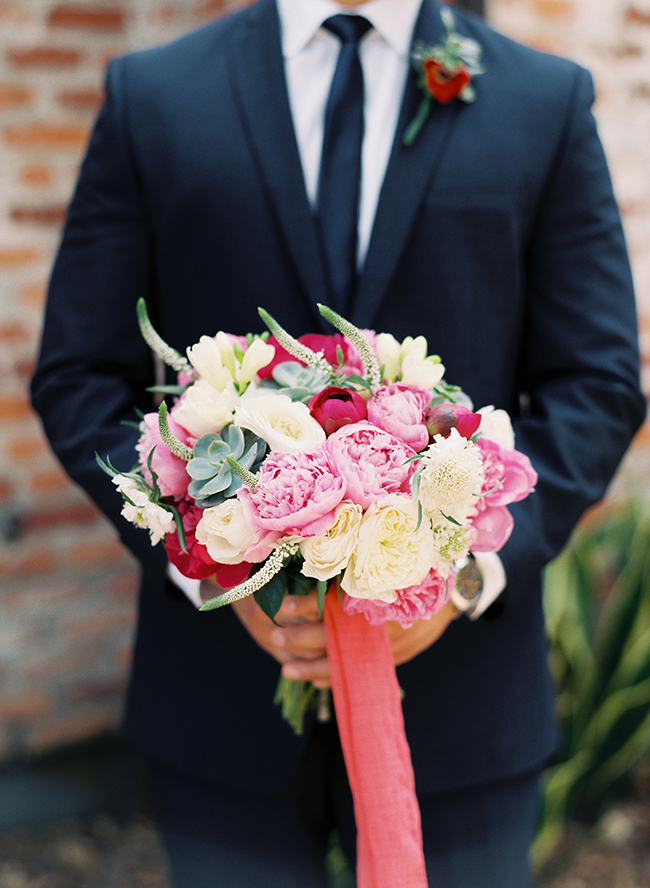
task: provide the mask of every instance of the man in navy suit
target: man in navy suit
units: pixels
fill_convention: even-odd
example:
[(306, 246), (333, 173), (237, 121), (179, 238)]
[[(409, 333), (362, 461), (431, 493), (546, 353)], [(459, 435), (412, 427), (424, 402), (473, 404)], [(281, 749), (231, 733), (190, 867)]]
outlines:
[[(284, 606), (285, 629), (275, 628), (251, 603), (202, 615), (169, 578), (164, 552), (120, 517), (121, 499), (94, 462), (96, 450), (124, 470), (134, 462), (133, 407), (148, 411), (155, 366), (136, 326), (135, 301), (144, 296), (158, 332), (181, 352), (205, 333), (260, 331), (257, 306), (264, 305), (294, 334), (323, 329), (315, 304), (331, 301), (315, 213), (324, 107), (339, 48), (336, 38), (320, 25), (342, 7), (330, 0), (263, 0), (172, 44), (116, 60), (108, 70), (106, 99), (84, 163), (53, 274), (33, 398), (55, 450), (69, 473), (104, 510), (142, 566), (141, 608), (126, 715), (128, 733), (156, 764), (171, 862), (178, 886), (322, 886), (322, 853), (331, 828), (337, 825), (344, 847), (353, 855), (354, 820), (334, 725), (311, 725), (302, 738), (293, 735), (271, 702), (281, 662), (286, 675), (328, 682), (323, 630), (309, 598)], [(522, 888), (528, 881), (526, 855), (533, 827), (537, 776), (554, 749), (553, 690), (547, 667), (540, 587), (540, 570), (562, 547), (583, 510), (600, 498), (645, 413), (639, 385), (634, 297), (620, 222), (590, 107), (594, 99), (591, 77), (577, 65), (518, 46), (473, 18), (455, 11), (456, 30), (481, 44), (483, 73), (475, 79), (476, 101), (435, 104), (412, 146), (402, 139), (423, 97), (408, 58), (413, 43), (436, 44), (445, 36), (439, 2), (427, 0), (359, 0), (348, 3), (372, 25), (359, 44), (366, 104), (358, 233), (358, 277), (347, 315), (357, 325), (404, 336), (422, 334), (447, 367), (447, 377), (470, 394), (477, 406), (492, 404), (513, 415), (517, 447), (527, 453), (540, 476), (536, 493), (514, 507), (515, 530), (500, 555), (507, 583), (502, 595), (476, 619), (460, 618), (451, 603), (434, 620), (392, 634), (421, 809), (430, 885), (462, 888)]]

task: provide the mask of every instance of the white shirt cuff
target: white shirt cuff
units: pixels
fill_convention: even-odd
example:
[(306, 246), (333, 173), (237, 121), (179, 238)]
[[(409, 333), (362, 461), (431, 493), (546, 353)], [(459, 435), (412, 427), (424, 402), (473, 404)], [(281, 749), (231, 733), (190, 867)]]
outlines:
[(201, 593), (201, 581), (197, 579), (192, 579), (185, 576), (181, 573), (175, 565), (169, 563), (167, 569), (168, 578), (178, 587), (197, 608), (200, 608), (202, 604)]
[(507, 580), (503, 565), (498, 555), (493, 552), (488, 553), (473, 553), (477, 565), (483, 576), (483, 590), (476, 608), (471, 615), (472, 620), (477, 620), (500, 595), (506, 587)]

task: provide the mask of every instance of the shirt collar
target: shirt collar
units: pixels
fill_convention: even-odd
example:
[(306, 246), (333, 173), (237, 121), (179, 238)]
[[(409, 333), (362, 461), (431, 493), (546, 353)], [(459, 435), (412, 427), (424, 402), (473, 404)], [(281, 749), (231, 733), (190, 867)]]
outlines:
[(325, 19), (332, 15), (343, 12), (362, 15), (368, 19), (376, 30), (400, 57), (408, 58), (410, 52), (413, 31), (422, 0), (370, 0), (358, 6), (348, 7), (333, 0), (277, 0), (281, 25), (283, 57), (290, 58), (300, 53), (311, 40)]

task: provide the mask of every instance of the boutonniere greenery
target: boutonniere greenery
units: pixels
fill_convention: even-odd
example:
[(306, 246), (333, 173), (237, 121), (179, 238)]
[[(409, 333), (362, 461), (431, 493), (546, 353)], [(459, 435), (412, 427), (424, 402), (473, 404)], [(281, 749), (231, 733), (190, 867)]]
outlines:
[(412, 145), (429, 114), (433, 103), (447, 104), (456, 99), (469, 103), (475, 101), (476, 95), (472, 80), (484, 71), (480, 63), (481, 47), (477, 41), (463, 36), (455, 31), (454, 17), (450, 10), (444, 8), (441, 13), (446, 32), (444, 42), (435, 45), (427, 46), (420, 44), (415, 45), (411, 57), (414, 66), (420, 75), (418, 86), (425, 92), (416, 116), (407, 129), (403, 139), (405, 145)]

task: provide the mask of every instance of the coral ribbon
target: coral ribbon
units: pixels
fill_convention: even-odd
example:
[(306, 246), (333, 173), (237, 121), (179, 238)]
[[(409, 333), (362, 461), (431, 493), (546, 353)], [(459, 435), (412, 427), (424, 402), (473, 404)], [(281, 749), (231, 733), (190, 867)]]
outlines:
[(423, 852), (420, 816), (409, 749), (405, 734), (399, 687), (386, 625), (372, 627), (362, 614), (346, 615), (343, 611), (337, 590), (333, 587), (326, 597), (324, 612), (334, 703), (343, 752), (353, 796), (357, 835), (357, 888), (426, 888), (427, 882)]

